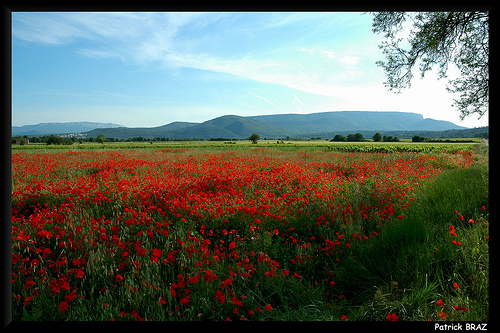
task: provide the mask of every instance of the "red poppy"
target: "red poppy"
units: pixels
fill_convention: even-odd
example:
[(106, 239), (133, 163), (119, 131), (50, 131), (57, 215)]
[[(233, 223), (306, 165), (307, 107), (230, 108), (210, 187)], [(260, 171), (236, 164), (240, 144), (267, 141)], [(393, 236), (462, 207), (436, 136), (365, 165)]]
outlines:
[(388, 313), (387, 318), (388, 321), (397, 321), (398, 319), (397, 315), (394, 313), (390, 314), (392, 313)]
[(162, 253), (162, 250), (160, 249), (155, 249), (157, 248), (153, 249), (153, 256), (155, 257), (159, 257), (157, 258), (161, 257)]
[(24, 287), (24, 289), (29, 289), (36, 283), (32, 280), (28, 280), (27, 282), (26, 280), (26, 283)]
[(269, 304), (267, 304), (265, 308), (263, 309), (267, 311), (271, 311), (273, 309), (271, 305)]
[(79, 269), (78, 269), (75, 271), (76, 273), (77, 278), (83, 278), (85, 273), (84, 272), (83, 270)]
[(69, 308), (69, 306), (67, 302), (65, 300), (63, 303), (62, 301), (59, 305), (60, 307), (59, 311), (62, 312), (66, 312)]
[(231, 300), (232, 303), (240, 307), (244, 306), (243, 305), (242, 301), (239, 301), (236, 296), (237, 295), (234, 295)]
[(33, 299), (31, 296), (27, 296), (24, 300), (23, 305), (27, 306), (27, 305), (31, 304), (30, 303)]
[(442, 300), (438, 300), (437, 302), (436, 300), (436, 305), (438, 306), (442, 306), (440, 307), (444, 306), (444, 302)]
[(454, 306), (454, 310), (459, 311), (467, 311), (469, 310), (465, 307), (461, 306)]
[(65, 300), (69, 302), (75, 300), (77, 296), (76, 297), (76, 292), (74, 291), (73, 290), (70, 294), (65, 296)]
[(187, 283), (191, 284), (195, 284), (199, 282), (199, 278), (196, 274), (195, 276), (189, 278), (187, 282)]

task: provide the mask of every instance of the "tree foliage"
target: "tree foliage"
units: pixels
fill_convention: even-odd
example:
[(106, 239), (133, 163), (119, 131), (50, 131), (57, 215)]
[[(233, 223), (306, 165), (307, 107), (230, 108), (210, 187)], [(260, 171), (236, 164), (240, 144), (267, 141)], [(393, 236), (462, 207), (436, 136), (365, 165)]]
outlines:
[(257, 144), (259, 139), (260, 139), (260, 135), (256, 133), (254, 133), (247, 139), (249, 140), (253, 143), (251, 144)]
[(382, 135), (378, 132), (376, 132), (373, 136), (372, 138), (374, 142), (378, 142), (382, 140)]
[(71, 139), (58, 136), (54, 135), (50, 135), (47, 139), (46, 141), (47, 145), (53, 145), (51, 144), (58, 145), (62, 145), (60, 144), (67, 145), (71, 145), (74, 143)]
[(103, 143), (107, 140), (106, 139), (104, 135), (103, 134), (99, 134), (97, 137), (97, 141), (102, 144)]
[[(384, 69), (387, 79), (384, 83), (389, 89), (399, 92), (404, 88), (410, 88), (413, 75), (411, 70), (418, 65), (422, 78), (434, 65), (438, 66), (438, 78), (445, 78), (450, 64), (454, 64), (460, 72), (459, 78), (449, 80), (447, 88), (449, 92), (458, 93), (459, 97), (455, 99), (453, 105), (460, 113), (461, 120), (471, 114), (477, 113), (480, 119), (488, 110), (489, 98), (489, 12), (382, 12), (374, 13), (372, 28), (374, 33), (381, 34), (386, 38), (379, 46), (387, 60), (376, 63)], [(413, 25), (407, 39), (409, 50), (399, 45), (403, 40), (399, 35), (403, 30), (403, 24), (407, 19), (411, 20)]]
[(343, 135), (339, 134), (336, 134), (334, 138), (330, 141), (346, 141), (346, 139)]

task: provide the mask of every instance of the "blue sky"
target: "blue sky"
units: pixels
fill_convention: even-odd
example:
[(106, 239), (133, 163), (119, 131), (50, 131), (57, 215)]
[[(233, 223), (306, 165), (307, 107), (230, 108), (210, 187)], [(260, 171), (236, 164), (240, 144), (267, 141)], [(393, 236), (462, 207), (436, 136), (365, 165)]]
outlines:
[[(473, 115), (460, 122), (458, 111), (451, 106), (453, 97), (446, 89), (446, 80), (439, 80), (433, 71), (421, 80), (417, 71), (411, 88), (396, 94), (387, 90), (383, 84), (385, 80), (383, 70), (374, 63), (384, 58), (378, 47), (382, 38), (371, 31), (372, 15), (355, 12), (211, 12), (207, 13), (187, 12), (58, 12), (12, 12), (12, 126), (18, 126), (48, 122), (89, 121), (115, 123), (130, 127), (154, 127), (177, 121), (202, 122), (219, 116), (231, 114), (244, 116), (287, 113), (306, 113), (349, 110), (417, 112), (428, 118), (450, 121), (461, 126), (472, 127), (488, 125), (487, 115), (479, 120)], [(451, 79), (456, 72), (452, 67), (449, 72)]]

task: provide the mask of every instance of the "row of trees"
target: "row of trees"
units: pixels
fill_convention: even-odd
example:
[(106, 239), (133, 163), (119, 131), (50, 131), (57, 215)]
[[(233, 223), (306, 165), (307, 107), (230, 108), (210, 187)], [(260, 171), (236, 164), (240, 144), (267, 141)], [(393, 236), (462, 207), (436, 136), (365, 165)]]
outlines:
[[(344, 141), (345, 142), (361, 142), (366, 141), (364, 137), (361, 133), (357, 133), (355, 134), (348, 134), (346, 138), (344, 136), (340, 134), (336, 134), (334, 138), (330, 141), (334, 142), (335, 141), (340, 142)], [(396, 136), (389, 136), (383, 135), (383, 136), (378, 132), (373, 135), (372, 140), (375, 142), (399, 142), (399, 138)]]
[[(134, 137), (126, 139), (106, 138), (101, 134), (96, 138), (91, 137), (87, 138), (78, 138), (74, 137), (66, 138), (54, 135), (36, 136), (30, 136), (26, 135), (22, 136), (12, 137), (12, 144), (18, 143), (22, 146), (28, 142), (35, 143), (45, 143), (49, 145), (53, 144), (58, 145), (71, 145), (77, 142), (97, 142), (101, 143), (108, 142), (143, 142), (147, 141), (151, 142), (155, 141), (204, 141), (204, 139), (200, 138), (173, 139), (156, 137), (152, 139), (141, 137)], [(361, 133), (357, 133), (353, 134), (348, 134), (347, 137), (337, 133), (334, 138), (329, 141), (334, 142), (362, 142), (367, 141)], [(396, 136), (390, 136), (382, 135), (378, 132), (373, 135), (372, 140), (375, 142), (400, 142), (399, 138)], [(412, 142), (454, 142), (458, 140), (442, 139), (434, 139), (427, 137), (416, 135), (412, 136)], [(254, 133), (246, 140), (249, 140), (256, 145), (260, 139), (260, 134)], [(481, 132), (470, 136), (471, 137), (478, 137), (488, 139), (488, 132)], [(224, 141), (237, 140), (239, 139), (215, 138), (210, 138), (209, 141)], [(288, 136), (284, 140), (288, 141), (293, 140)], [(312, 138), (309, 140), (322, 140), (318, 137), (316, 138)], [(279, 142), (283, 143), (283, 139), (278, 139)], [(466, 142), (462, 140), (459, 142)]]

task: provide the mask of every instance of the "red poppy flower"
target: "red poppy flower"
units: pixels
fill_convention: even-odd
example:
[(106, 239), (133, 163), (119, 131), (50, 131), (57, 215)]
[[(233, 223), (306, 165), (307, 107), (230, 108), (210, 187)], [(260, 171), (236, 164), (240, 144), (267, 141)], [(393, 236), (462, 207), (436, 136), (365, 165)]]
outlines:
[(28, 280), (27, 282), (26, 280), (26, 283), (24, 287), (24, 289), (29, 289), (36, 283), (32, 280)]
[(75, 300), (77, 296), (76, 297), (76, 292), (74, 291), (73, 290), (70, 294), (65, 296), (65, 300), (69, 302)]
[(392, 313), (388, 313), (387, 318), (387, 320), (392, 321), (397, 321), (398, 319), (397, 315), (394, 313), (390, 314)]
[(436, 305), (438, 306), (442, 306), (440, 307), (444, 306), (444, 302), (442, 300), (438, 300), (437, 302), (436, 300)]
[(27, 306), (28, 305), (29, 305), (32, 300), (33, 300), (31, 296), (27, 296), (24, 300), (23, 305)]
[(66, 312), (69, 308), (69, 307), (68, 303), (64, 301), (65, 302), (61, 302), (59, 305), (60, 307), (59, 311), (62, 312)]
[(161, 257), (162, 253), (162, 250), (160, 249), (155, 249), (157, 248), (153, 249), (153, 256), (155, 257), (159, 257), (157, 258)]
[(187, 282), (187, 283), (192, 284), (198, 283), (199, 281), (199, 277), (196, 275), (190, 278), (189, 279)]
[(242, 301), (239, 301), (236, 296), (237, 295), (234, 295), (231, 300), (232, 303), (240, 307), (244, 306), (243, 305)]
[(75, 271), (76, 273), (77, 278), (83, 278), (85, 273), (84, 272), (83, 270), (79, 269), (78, 269)]
[(263, 309), (267, 311), (271, 311), (273, 309), (271, 305), (269, 304), (267, 304), (265, 308)]

